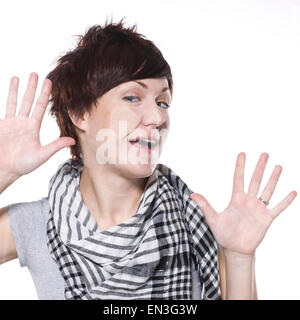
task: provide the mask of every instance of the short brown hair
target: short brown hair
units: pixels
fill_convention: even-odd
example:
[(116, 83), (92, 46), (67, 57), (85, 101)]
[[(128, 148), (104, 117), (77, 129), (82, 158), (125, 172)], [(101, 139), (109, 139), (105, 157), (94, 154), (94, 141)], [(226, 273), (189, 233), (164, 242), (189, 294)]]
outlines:
[(82, 160), (82, 153), (80, 144), (73, 123), (70, 118), (68, 112), (69, 110), (77, 118), (82, 117), (85, 112), (89, 112), (93, 104), (96, 105), (96, 101), (105, 93), (114, 87), (124, 82), (140, 79), (166, 77), (171, 93), (173, 92), (173, 81), (170, 67), (159, 50), (152, 41), (146, 39), (143, 35), (136, 32), (136, 24), (130, 28), (124, 28), (123, 19), (118, 23), (107, 23), (103, 26), (95, 25), (89, 28), (83, 36), (80, 36), (75, 49), (68, 52), (59, 58), (56, 66), (46, 77), (52, 81), (52, 89), (50, 101), (51, 107), (49, 113), (55, 117), (60, 130), (60, 137), (69, 136), (75, 139), (76, 144), (71, 147), (71, 152), (72, 160)]

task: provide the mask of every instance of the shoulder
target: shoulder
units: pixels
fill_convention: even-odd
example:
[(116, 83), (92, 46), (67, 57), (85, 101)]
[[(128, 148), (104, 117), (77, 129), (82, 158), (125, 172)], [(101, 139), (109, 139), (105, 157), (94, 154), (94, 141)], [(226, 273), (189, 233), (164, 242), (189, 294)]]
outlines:
[(7, 206), (7, 212), (10, 220), (14, 220), (21, 221), (26, 225), (33, 221), (37, 219), (38, 220), (43, 221), (45, 216), (49, 211), (50, 208), (49, 205), (48, 197), (44, 197), (40, 199), (33, 201), (19, 202), (11, 204)]
[(12, 228), (19, 231), (18, 233), (27, 232), (25, 233), (29, 235), (31, 231), (35, 233), (43, 230), (46, 225), (50, 208), (48, 199), (49, 198), (45, 197), (38, 200), (33, 201), (29, 202), (20, 202), (8, 205), (7, 208), (8, 217)]
[(196, 266), (200, 275), (201, 275), (204, 287), (205, 296), (211, 299), (218, 299), (220, 296), (219, 281), (218, 258), (218, 245), (209, 227), (201, 210), (195, 202), (190, 197), (192, 191), (176, 172), (162, 164), (158, 164), (157, 169), (162, 181), (167, 184), (170, 189), (175, 190), (182, 205), (183, 213), (186, 222), (187, 230), (190, 236), (191, 244), (191, 249), (196, 259)]
[(177, 194), (178, 198), (182, 200), (183, 204), (183, 205), (190, 201), (189, 195), (193, 192), (175, 171), (169, 167), (161, 163), (159, 163), (156, 168), (160, 182), (163, 185), (167, 183), (167, 188), (171, 189), (172, 190)]
[(44, 197), (38, 200), (18, 202), (10, 204), (7, 207), (7, 211), (11, 213), (9, 214), (15, 214), (15, 212), (21, 212), (25, 214), (29, 212), (34, 213), (41, 212), (41, 211), (46, 209), (48, 205), (49, 201), (48, 202), (48, 197)]
[(27, 202), (20, 202), (11, 204), (7, 206), (7, 212), (10, 225), (13, 232), (14, 236), (19, 238), (23, 241), (27, 242), (43, 232), (46, 228), (50, 207), (49, 206), (48, 198), (45, 197), (38, 200)]

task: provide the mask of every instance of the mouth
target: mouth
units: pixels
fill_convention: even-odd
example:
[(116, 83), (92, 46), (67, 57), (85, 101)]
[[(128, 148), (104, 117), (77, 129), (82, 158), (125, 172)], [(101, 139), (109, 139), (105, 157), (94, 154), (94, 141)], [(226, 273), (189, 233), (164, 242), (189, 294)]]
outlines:
[(138, 137), (137, 138), (129, 140), (129, 143), (134, 146), (139, 148), (143, 148), (149, 151), (150, 153), (152, 149), (153, 149), (158, 145), (158, 141), (156, 140), (146, 138), (142, 138)]

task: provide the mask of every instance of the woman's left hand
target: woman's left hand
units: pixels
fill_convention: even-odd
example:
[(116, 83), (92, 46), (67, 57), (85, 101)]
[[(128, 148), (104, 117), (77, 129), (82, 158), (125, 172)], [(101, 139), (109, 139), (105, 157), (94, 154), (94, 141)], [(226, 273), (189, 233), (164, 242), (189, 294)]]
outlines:
[(211, 230), (217, 242), (227, 251), (245, 255), (254, 255), (256, 249), (265, 236), (267, 230), (275, 218), (290, 205), (297, 195), (296, 191), (291, 192), (279, 203), (271, 209), (267, 209), (267, 205), (270, 200), (275, 188), (282, 170), (280, 166), (276, 166), (267, 184), (260, 197), (258, 198), (259, 189), (268, 158), (268, 154), (265, 153), (261, 154), (251, 179), (248, 191), (244, 192), (244, 179), (245, 153), (240, 153), (237, 159), (234, 177), (233, 190), (231, 200), (227, 208), (222, 212), (218, 214), (203, 196), (193, 192), (190, 197), (195, 201), (202, 211)]

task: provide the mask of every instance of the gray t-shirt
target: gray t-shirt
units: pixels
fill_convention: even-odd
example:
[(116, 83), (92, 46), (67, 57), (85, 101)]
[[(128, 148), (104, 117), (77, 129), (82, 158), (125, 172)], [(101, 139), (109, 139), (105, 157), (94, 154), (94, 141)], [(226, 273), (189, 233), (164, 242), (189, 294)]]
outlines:
[[(10, 225), (14, 239), (19, 260), (21, 267), (27, 266), (33, 279), (39, 300), (65, 300), (64, 291), (64, 280), (55, 261), (53, 259), (47, 246), (47, 235), (46, 230), (49, 213), (50, 208), (48, 198), (45, 197), (39, 200), (31, 202), (24, 202), (12, 204), (8, 206), (8, 214)], [(200, 286), (199, 277), (197, 271), (193, 269), (193, 299), (200, 299)]]
[(49, 210), (49, 203), (47, 198), (43, 198), (37, 201), (12, 204), (8, 206), (8, 215), (21, 267), (28, 267), (37, 291), (38, 298), (42, 300), (64, 300), (64, 281), (56, 263), (52, 257), (47, 246), (47, 238), (46, 229)]

